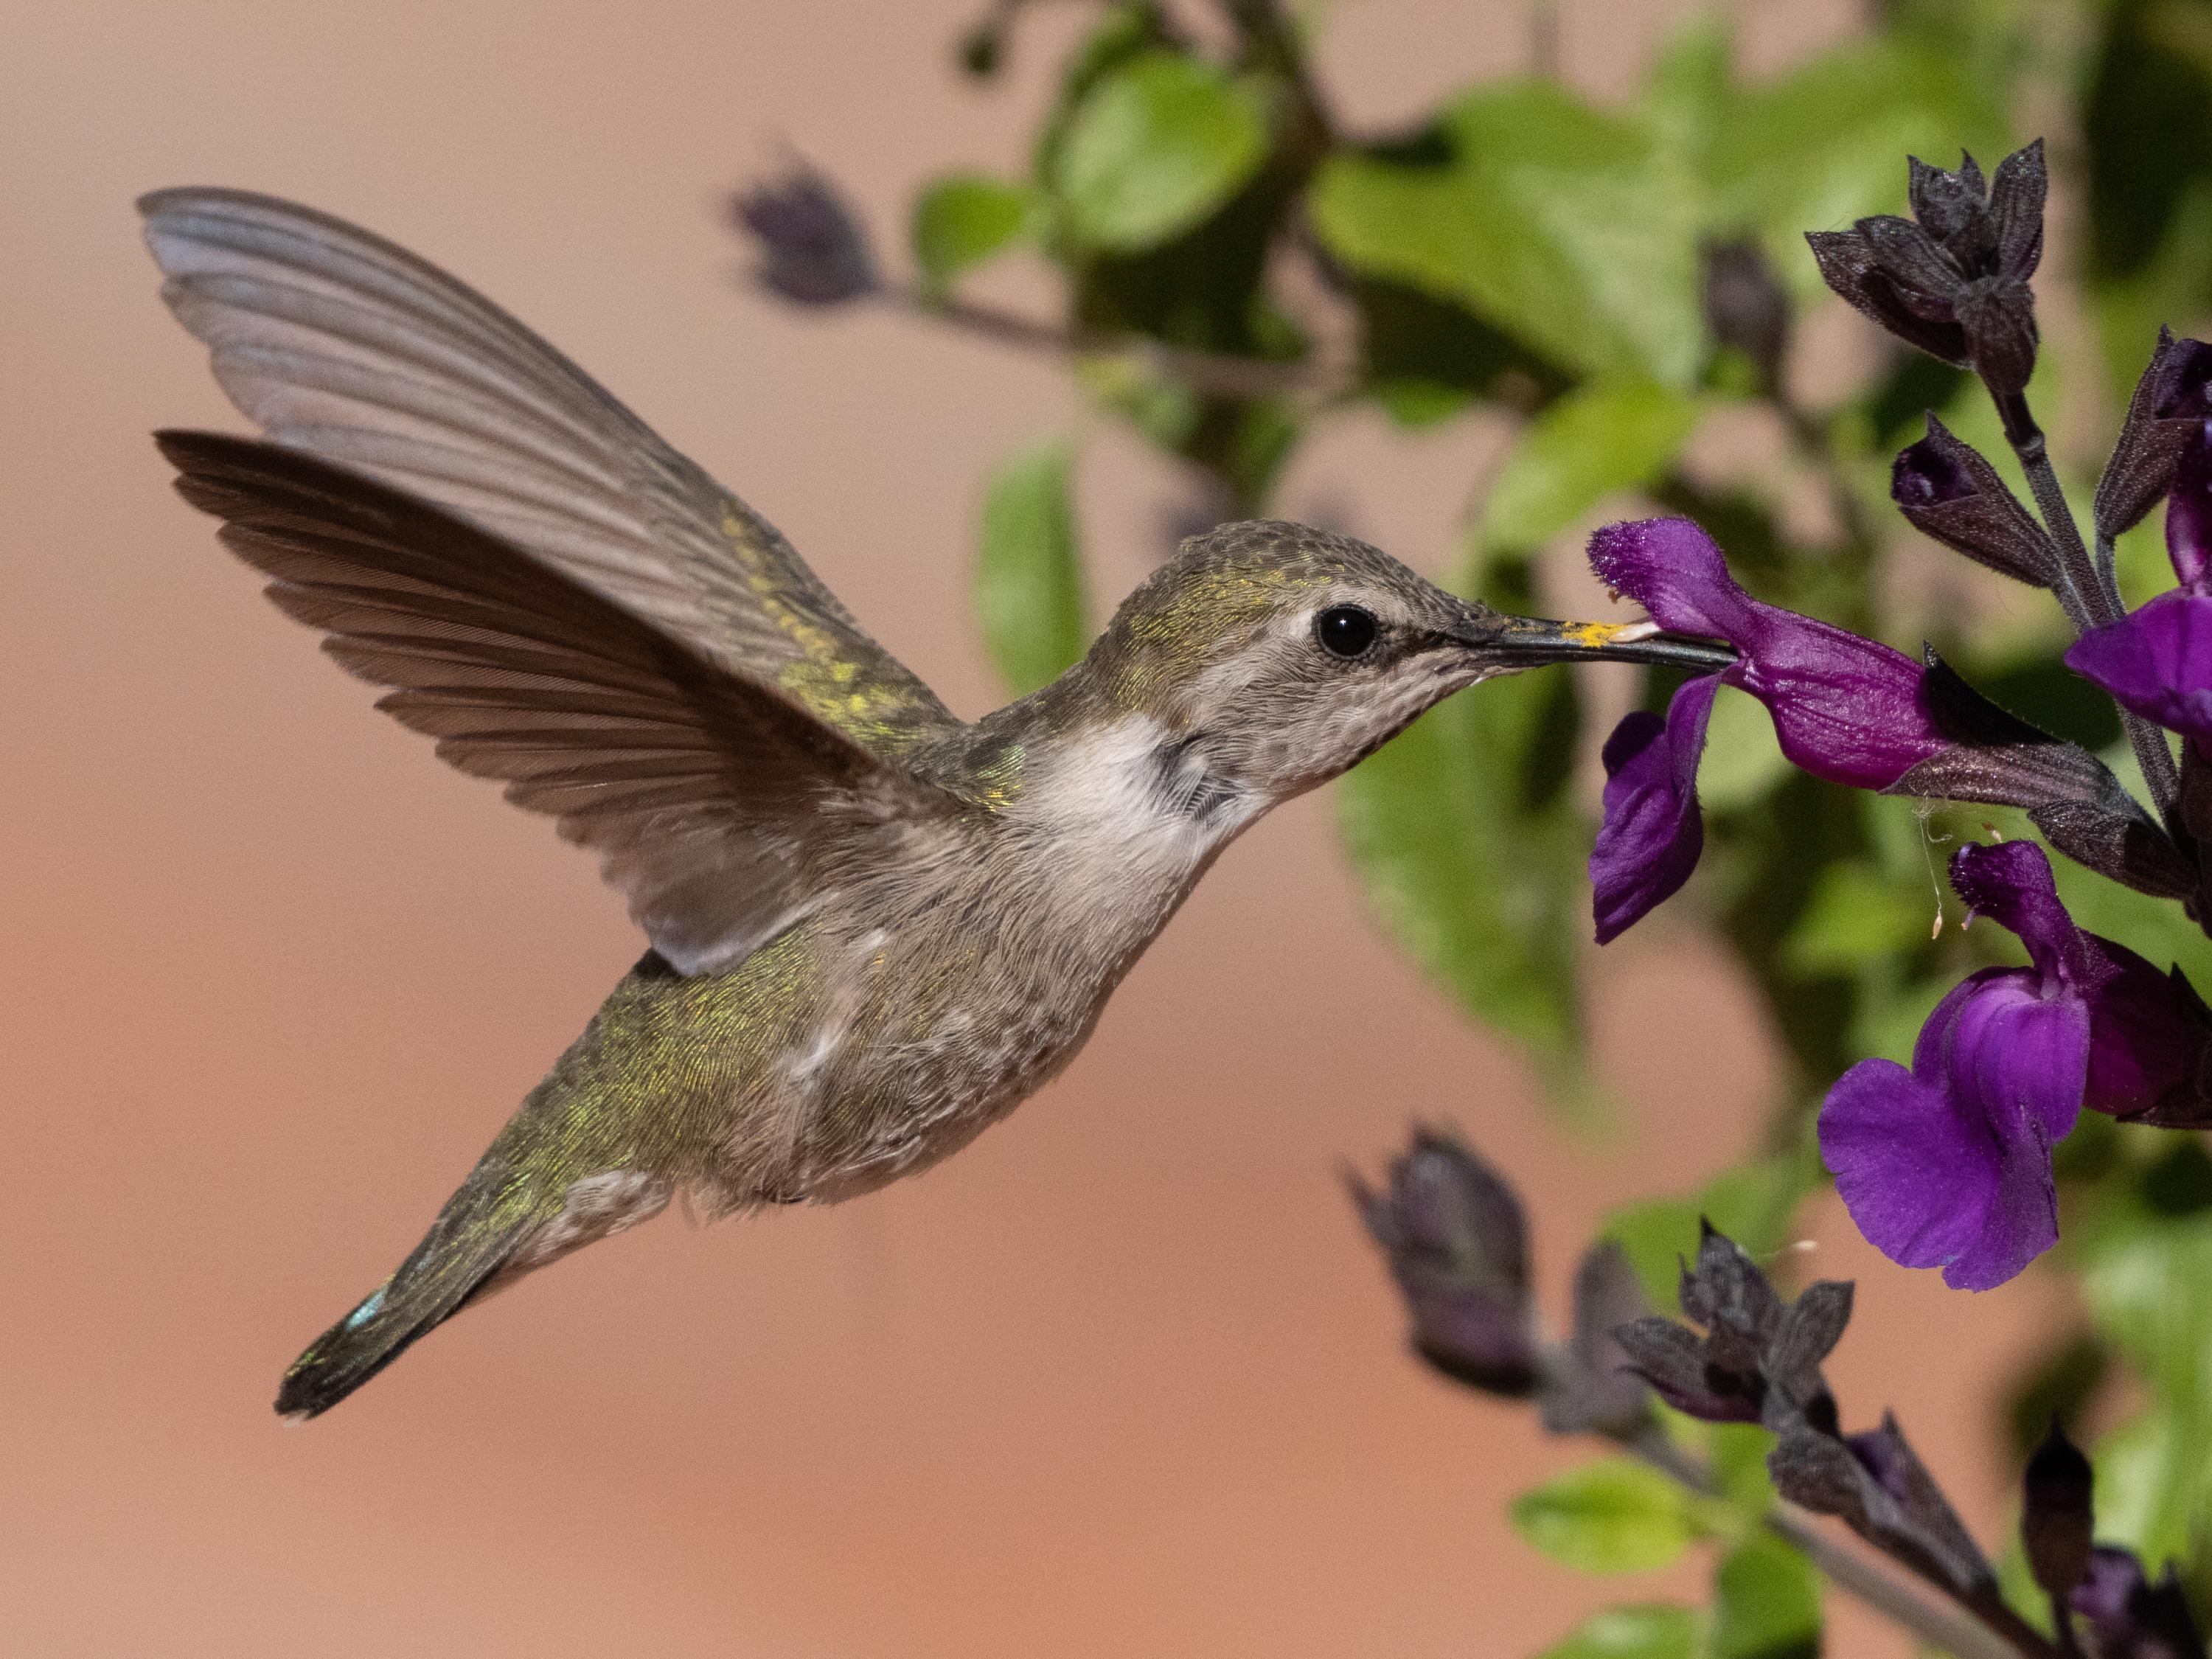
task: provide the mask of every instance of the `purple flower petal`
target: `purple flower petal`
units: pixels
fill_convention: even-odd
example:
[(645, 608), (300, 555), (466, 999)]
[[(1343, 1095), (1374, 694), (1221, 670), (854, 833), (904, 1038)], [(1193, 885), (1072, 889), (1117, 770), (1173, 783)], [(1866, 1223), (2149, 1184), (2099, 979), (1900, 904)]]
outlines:
[(1685, 518), (1661, 518), (1604, 526), (1593, 535), (1587, 552), (1594, 571), (1607, 586), (1637, 600), (1664, 628), (1675, 631), (1719, 636), (1743, 647), (1742, 637), (1759, 631), (1758, 607), (1728, 574), (1721, 549), (1702, 528)]
[(1983, 1125), (1970, 1120), (1941, 1089), (1888, 1060), (1862, 1060), (1837, 1082), (1825, 1100), (1817, 1125), (1823, 1161), (1835, 1176), (1838, 1192), (1863, 1236), (1892, 1261), (1908, 1267), (1938, 1267), (1953, 1261), (1973, 1247), (2002, 1176), (1999, 1151)]
[(1589, 860), (1597, 942), (1606, 944), (1685, 884), (1700, 854), (1704, 838), (1694, 781), (1719, 677), (1706, 675), (1679, 688), (1663, 720), (1644, 710), (1625, 716), (1601, 751), (1607, 780), (1603, 796), (1603, 820)]
[(1936, 1065), (1943, 1066), (1942, 1084), (1961, 1109), (1981, 1116), (1996, 1137), (2008, 1146), (2032, 1131), (2046, 1148), (2070, 1131), (2083, 1099), (2091, 1043), (2089, 1010), (2081, 996), (2061, 990), (2054, 995), (2033, 975), (2021, 970), (1984, 969), (1964, 981), (1973, 992), (1959, 998), (1951, 1019), (1940, 1029), (1932, 1018), (1915, 1053), (1915, 1073), (1936, 1081)]
[(1720, 678), (1758, 697), (1769, 708), (1783, 753), (1801, 769), (1838, 783), (1873, 790), (1887, 788), (1917, 764), (1950, 746), (1936, 728), (1920, 693), (1925, 669), (1902, 653), (1839, 629), (1751, 599), (1729, 575), (1722, 552), (1705, 532), (1687, 520), (1662, 519), (1608, 526), (1594, 535), (1589, 553), (1593, 568), (1607, 586), (1636, 599), (1666, 629), (1721, 636), (1737, 647), (1742, 659)]
[(2085, 938), (2058, 899), (2051, 866), (2041, 848), (2030, 841), (1990, 845), (1967, 843), (1953, 857), (1949, 874), (1954, 890), (1975, 914), (1987, 917), (2021, 937), (2039, 971), (2085, 990), (2091, 987), (2095, 962), (2087, 951)]
[(2042, 1134), (2039, 1124), (2029, 1118), (2022, 1126), (2025, 1131), (2001, 1140), (1998, 1183), (1983, 1214), (1982, 1225), (1972, 1245), (1945, 1267), (1945, 1284), (1954, 1289), (1978, 1291), (1995, 1288), (2012, 1279), (2057, 1241), (2057, 1202), (2050, 1139)]
[(1984, 1290), (2009, 1280), (2057, 1240), (2056, 1198), (2049, 1149), (2070, 1127), (2081, 1107), (2090, 1048), (2089, 1013), (2082, 1000), (2032, 969), (1990, 969), (1969, 976), (1942, 1000), (1921, 1032), (1911, 1072), (1887, 1060), (1865, 1060), (1838, 1080), (1824, 1103), (1818, 1126), (1823, 1157), (1852, 1218), (1869, 1241), (1903, 1267), (1942, 1267), (1953, 1288)]
[(2146, 1111), (2172, 1097), (2193, 1104), (2212, 1030), (2201, 1001), (2187, 984), (2158, 970), (2152, 963), (2124, 946), (2088, 935), (2089, 948), (2099, 959), (2101, 984), (2092, 1002), (2091, 1045), (2085, 1104), (2093, 1109), (2123, 1116)]
[(2182, 586), (2199, 594), (2204, 592), (2208, 574), (2212, 573), (2212, 443), (2201, 426), (2180, 452), (2167, 501), (2165, 532), (2169, 556)]
[(2065, 654), (2066, 665), (2106, 690), (2124, 707), (2150, 720), (2186, 736), (2203, 750), (2212, 750), (2212, 599), (2183, 589), (2160, 595), (2119, 621), (2085, 634)]

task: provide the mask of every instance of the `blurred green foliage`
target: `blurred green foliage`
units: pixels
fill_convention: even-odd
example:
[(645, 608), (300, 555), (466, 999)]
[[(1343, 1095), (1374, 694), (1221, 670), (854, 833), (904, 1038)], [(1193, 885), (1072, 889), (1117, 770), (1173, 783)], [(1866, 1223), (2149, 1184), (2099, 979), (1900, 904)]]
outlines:
[[(1868, 370), (1827, 381), (1714, 338), (1701, 273), (1717, 239), (1761, 249), (1798, 316), (1827, 305), (1801, 234), (1903, 207), (1906, 155), (1994, 160), (2013, 146), (2031, 109), (2082, 210), (2057, 217), (2045, 272), (2076, 273), (2092, 329), (2048, 328), (2033, 397), (2072, 488), (2085, 490), (2160, 322), (2186, 331), (2212, 313), (2212, 0), (1887, 0), (1860, 34), (1762, 81), (1742, 73), (1723, 25), (1693, 19), (1663, 44), (1632, 98), (1607, 104), (1537, 76), (1469, 86), (1401, 131), (1347, 131), (1327, 105), (1328, 40), (1268, 0), (1218, 0), (1221, 28), (1194, 33), (1167, 8), (1133, 0), (1096, 7), (1042, 117), (1025, 179), (957, 173), (927, 186), (912, 218), (921, 301), (956, 313), (968, 273), (1016, 248), (1042, 258), (1059, 279), (1074, 374), (1097, 411), (1184, 465), (1225, 517), (1273, 512), (1284, 462), (1316, 428), (1370, 404), (1404, 428), (1476, 416), (1510, 427), (1512, 444), (1471, 509), (1455, 587), (1515, 609), (1545, 611), (1546, 568), (1605, 513), (1680, 511), (1705, 523), (1759, 594), (1911, 647), (1921, 635), (2017, 712), (2128, 762), (2109, 715), (2057, 664), (2065, 637), (2051, 606), (1903, 608), (1887, 572), (1911, 535), (1887, 502), (1887, 463), (1930, 410), (2011, 469), (1980, 389), (1863, 331)], [(2014, 816), (1853, 795), (1792, 771), (1749, 699), (1722, 694), (1702, 778), (1710, 848), (1698, 878), (1641, 933), (1699, 932), (1757, 995), (1783, 1062), (1769, 1128), (1693, 1193), (1655, 1196), (1607, 1223), (1661, 1306), (1704, 1213), (1764, 1260), (1787, 1246), (1800, 1202), (1824, 1180), (1809, 1122), (1826, 1085), (1864, 1054), (1907, 1059), (1920, 1019), (1964, 970), (2019, 955), (2001, 929), (1960, 930), (1940, 872), (1958, 838), (2033, 833)], [(1587, 1125), (1607, 1120), (1586, 1054), (1592, 731), (1572, 676), (1527, 675), (1446, 702), (1341, 783), (1345, 844), (1385, 927), (1472, 1018), (1522, 1049), (1547, 1091)], [(2049, 1267), (2078, 1277), (2081, 1322), (2062, 1321), (1991, 1425), (2039, 1434), (2039, 1408), (2129, 1402), (2100, 1449), (2101, 1534), (2182, 1561), (2201, 1594), (2212, 1574), (2212, 1166), (2193, 1141), (2095, 1122), (2062, 1149), (2066, 1243)], [(1802, 1560), (1747, 1523), (1769, 1500), (1762, 1476), (1693, 1502), (1633, 1464), (1603, 1462), (1527, 1495), (1514, 1518), (1538, 1548), (1595, 1570), (1656, 1565), (1700, 1536), (1722, 1538), (1711, 1612), (1642, 1602), (1588, 1620), (1550, 1652), (1561, 1656), (1793, 1656), (1818, 1650), (1818, 1593)], [(1080, 651), (1091, 629), (1066, 445), (1019, 455), (989, 485), (976, 592), (990, 651), (1012, 692), (1032, 690)], [(2075, 918), (2212, 988), (2212, 943), (2179, 912), (2057, 862)], [(1717, 478), (1687, 458), (1693, 434), (1715, 418), (1764, 422), (1789, 456), (1770, 476)], [(961, 47), (969, 71), (986, 77), (1022, 49), (1021, 0), (1001, 0)], [(2155, 526), (2124, 539), (2121, 569), (2136, 599), (2166, 582)]]

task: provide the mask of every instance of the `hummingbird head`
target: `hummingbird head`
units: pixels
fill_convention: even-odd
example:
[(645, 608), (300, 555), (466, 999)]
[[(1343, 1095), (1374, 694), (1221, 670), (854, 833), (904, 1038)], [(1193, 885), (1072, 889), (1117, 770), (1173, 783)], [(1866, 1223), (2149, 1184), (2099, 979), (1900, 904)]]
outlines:
[(1719, 669), (1735, 660), (1729, 647), (1659, 633), (1651, 624), (1571, 624), (1511, 617), (1448, 593), (1366, 543), (1288, 522), (1228, 524), (1193, 539), (1127, 599), (1077, 674), (1114, 714), (1149, 715), (1213, 782), (1269, 802), (1286, 799), (1342, 773), (1449, 694), (1495, 675), (1561, 660), (1621, 660)]

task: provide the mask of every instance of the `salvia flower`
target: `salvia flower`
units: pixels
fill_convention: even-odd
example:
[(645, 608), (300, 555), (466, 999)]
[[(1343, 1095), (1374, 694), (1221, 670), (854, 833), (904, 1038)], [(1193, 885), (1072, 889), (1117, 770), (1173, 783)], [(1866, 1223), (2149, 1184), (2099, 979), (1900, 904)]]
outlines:
[(1909, 193), (1913, 218), (1882, 216), (1859, 220), (1850, 231), (1808, 233), (1808, 239), (1825, 281), (1838, 295), (1899, 338), (1948, 363), (1974, 368), (1996, 395), (2007, 396), (2023, 390), (2033, 369), (2038, 337), (2029, 279), (2039, 262), (2047, 180), (2040, 140), (2004, 159), (1990, 185), (1970, 155), (1954, 173), (1911, 160)]
[(1920, 696), (1924, 668), (1888, 647), (1752, 599), (1729, 577), (1721, 551), (1702, 529), (1685, 519), (1661, 519), (1607, 526), (1590, 543), (1590, 564), (1608, 587), (1638, 600), (1663, 629), (1724, 638), (1741, 653), (1730, 668), (1688, 682), (1678, 691), (1664, 722), (1648, 714), (1630, 716), (1607, 744), (1604, 820), (1591, 860), (1598, 939), (1605, 943), (1680, 887), (1697, 861), (1703, 838), (1693, 783), (1715, 691), (1723, 684), (1740, 687), (1767, 705), (1784, 753), (1801, 768), (1832, 781), (1869, 789), (1885, 788), (1948, 746)]
[(862, 297), (876, 290), (878, 280), (865, 231), (828, 178), (805, 161), (794, 161), (781, 178), (757, 182), (737, 192), (729, 204), (735, 223), (755, 240), (761, 259), (755, 274), (762, 284), (789, 301), (809, 306), (835, 305)]
[(2201, 437), (2203, 422), (2212, 416), (2212, 346), (2194, 339), (2177, 339), (2162, 326), (2156, 349), (2133, 394), (2119, 439), (2100, 482), (2094, 502), (2094, 521), (2100, 536), (2115, 538), (2134, 526), (2171, 487), (2180, 455), (2191, 437)]
[(2168, 552), (2179, 584), (2118, 621), (2083, 635), (2066, 653), (2066, 665), (2105, 690), (2127, 709), (2188, 738), (2200, 753), (2212, 757), (2212, 443), (2204, 422), (2197, 420), (2175, 464), (2165, 520)]
[(1716, 690), (1723, 684), (1741, 688), (1766, 706), (1784, 754), (1801, 769), (1834, 783), (1887, 793), (2022, 807), (2052, 843), (2094, 869), (2142, 890), (2167, 895), (2193, 891), (2194, 872), (2104, 764), (2084, 749), (2049, 737), (1993, 705), (1931, 653), (1923, 662), (1837, 627), (1753, 599), (1731, 580), (1718, 547), (1692, 522), (1663, 518), (1605, 527), (1591, 539), (1590, 562), (1611, 589), (1638, 600), (1663, 629), (1725, 638), (1740, 653), (1729, 668), (1685, 683), (1663, 719), (1642, 710), (1626, 717), (1601, 751), (1607, 775), (1602, 821), (1590, 862), (1597, 940), (1607, 943), (1684, 884), (1704, 844), (1694, 781)]
[(2008, 1281), (2057, 1240), (2056, 1196), (2050, 1149), (2070, 1130), (2082, 1105), (2119, 1115), (2142, 1115), (2171, 1098), (2191, 1097), (2211, 1022), (2185, 981), (2163, 975), (2132, 951), (2077, 928), (2058, 899), (2047, 857), (2031, 842), (1962, 848), (1951, 864), (1952, 884), (1971, 909), (2018, 934), (2031, 957), (2027, 968), (1987, 968), (1967, 977), (1938, 1004), (1919, 1036), (1911, 1070), (1884, 1059), (1860, 1061), (1832, 1088), (1819, 1117), (1820, 1146), (1844, 1203), (1864, 1237), (1900, 1266), (1942, 1267), (1947, 1285), (1978, 1291)]
[(1347, 1180), (1367, 1229), (1383, 1249), (1413, 1317), (1413, 1344), (1422, 1357), (1448, 1375), (1488, 1392), (1519, 1397), (1534, 1391), (1540, 1377), (1540, 1346), (1529, 1297), (1527, 1230), (1519, 1200), (1505, 1181), (1454, 1137), (1425, 1128), (1390, 1170), (1387, 1190), (1376, 1193), (1353, 1175)]

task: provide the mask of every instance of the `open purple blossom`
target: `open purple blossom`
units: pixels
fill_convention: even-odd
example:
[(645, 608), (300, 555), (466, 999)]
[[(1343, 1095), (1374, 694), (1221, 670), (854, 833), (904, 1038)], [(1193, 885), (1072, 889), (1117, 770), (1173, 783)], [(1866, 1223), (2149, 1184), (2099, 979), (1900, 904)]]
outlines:
[(1678, 690), (1664, 722), (1648, 714), (1630, 715), (1606, 746), (1605, 819), (1590, 862), (1599, 941), (1607, 941), (1680, 888), (1693, 868), (1703, 842), (1694, 781), (1714, 694), (1723, 683), (1747, 690), (1767, 707), (1784, 756), (1808, 773), (1849, 786), (1880, 791), (1948, 747), (1923, 696), (1923, 665), (1884, 645), (1751, 598), (1729, 577), (1721, 550), (1700, 527), (1684, 519), (1658, 519), (1607, 526), (1592, 538), (1591, 565), (1608, 586), (1638, 601), (1663, 629), (1723, 638), (1738, 649), (1740, 660), (1721, 672), (1690, 681)]
[(2066, 653), (2066, 665), (2110, 693), (2124, 708), (2185, 737), (2203, 754), (2212, 755), (2212, 442), (2199, 422), (2175, 465), (2165, 523), (2168, 550), (2179, 585), (2118, 621), (2085, 634)]
[(1840, 1194), (1863, 1234), (1899, 1266), (1942, 1267), (1948, 1285), (1984, 1290), (2009, 1280), (2057, 1238), (2051, 1148), (2070, 1130), (2082, 1105), (2118, 1115), (2142, 1115), (2194, 1083), (2208, 1029), (2203, 1006), (2187, 988), (2124, 947), (2077, 928), (2057, 897), (2048, 859), (2032, 842), (1962, 848), (1951, 864), (1952, 884), (1972, 909), (2019, 935), (2031, 958), (2026, 968), (1987, 968), (1967, 977), (1939, 1003), (1920, 1034), (1910, 1070), (1884, 1059), (1861, 1061), (1832, 1087), (1820, 1115), (1819, 1141)]

